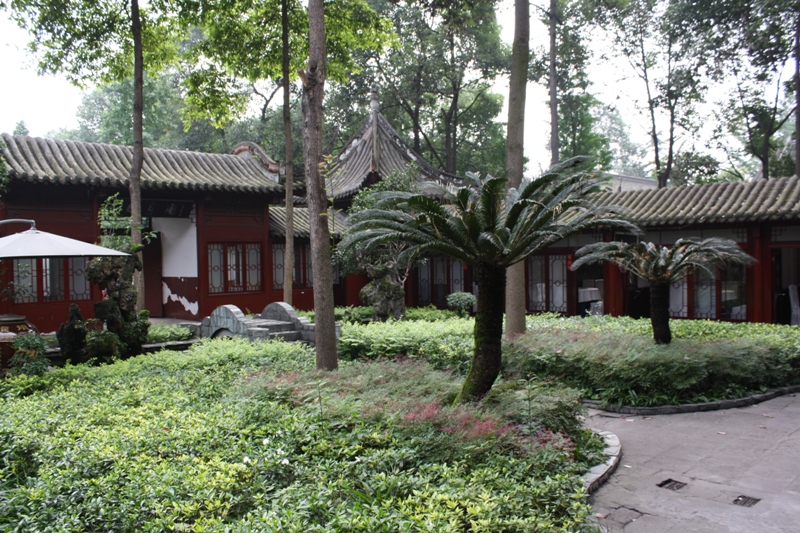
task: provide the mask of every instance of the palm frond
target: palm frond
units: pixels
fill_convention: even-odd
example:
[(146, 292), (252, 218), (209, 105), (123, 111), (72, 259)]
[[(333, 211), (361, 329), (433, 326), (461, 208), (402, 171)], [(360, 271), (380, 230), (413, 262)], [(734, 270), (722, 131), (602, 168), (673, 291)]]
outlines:
[(576, 252), (576, 258), (571, 267), (574, 270), (585, 264), (606, 261), (614, 263), (624, 272), (630, 272), (639, 277), (652, 283), (674, 283), (683, 279), (697, 270), (705, 271), (711, 278), (716, 277), (717, 269), (726, 265), (739, 264), (747, 266), (754, 263), (755, 259), (750, 256), (734, 241), (728, 239), (710, 238), (705, 240), (687, 239), (679, 239), (671, 248), (649, 242), (632, 244), (617, 242), (597, 243), (583, 247)]
[(593, 206), (586, 195), (598, 181), (587, 169), (588, 158), (573, 158), (548, 170), (540, 178), (526, 183), (518, 190), (505, 191), (506, 178), (468, 176), (463, 187), (452, 193), (440, 187), (427, 187), (424, 194), (382, 192), (375, 195), (375, 208), (362, 211), (354, 215), (340, 247), (354, 245), (372, 247), (395, 241), (403, 241), (409, 243), (409, 253), (438, 252), (461, 260), (471, 265), (488, 264), (504, 267), (519, 261), (537, 251), (571, 235), (599, 225), (623, 228), (630, 231), (639, 231), (611, 208)]

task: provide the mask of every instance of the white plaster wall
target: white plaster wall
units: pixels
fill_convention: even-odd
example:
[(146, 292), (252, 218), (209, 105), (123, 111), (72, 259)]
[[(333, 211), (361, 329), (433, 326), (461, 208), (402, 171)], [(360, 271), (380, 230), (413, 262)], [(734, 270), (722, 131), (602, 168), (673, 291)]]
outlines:
[(162, 260), (162, 277), (176, 277), (189, 278), (198, 277), (197, 228), (193, 218), (152, 218), (152, 225), (153, 229), (160, 232), (161, 236)]

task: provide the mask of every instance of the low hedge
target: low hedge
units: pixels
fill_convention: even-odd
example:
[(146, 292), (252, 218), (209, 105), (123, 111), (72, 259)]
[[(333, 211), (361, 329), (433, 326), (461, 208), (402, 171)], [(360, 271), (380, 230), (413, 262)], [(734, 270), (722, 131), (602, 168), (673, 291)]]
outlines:
[(589, 397), (606, 403), (645, 406), (699, 402), (742, 397), (753, 392), (800, 383), (800, 328), (776, 325), (686, 320), (672, 320), (673, 342), (668, 345), (655, 345), (652, 340), (649, 319), (598, 317), (564, 319), (551, 316), (529, 318), (529, 333), (506, 347), (505, 372), (509, 374), (555, 376), (572, 386), (584, 389)]
[(153, 344), (180, 341), (184, 341), (192, 339), (194, 335), (191, 329), (187, 327), (178, 325), (158, 324), (151, 324), (149, 329), (146, 344)]
[(465, 318), (451, 318), (434, 322), (420, 321), (392, 321), (363, 324), (346, 323), (342, 325), (342, 334), (339, 340), (339, 356), (346, 360), (360, 359), (371, 360), (402, 357), (427, 360), (435, 369), (450, 369), (464, 374), (468, 369), (474, 347), (473, 334), (474, 320)]
[[(187, 351), (145, 355), (102, 367), (66, 367), (26, 381), (14, 379), (3, 382), (0, 425), (0, 532), (86, 531), (145, 532), (181, 531), (208, 532), (263, 532), (530, 531), (560, 533), (584, 531), (590, 508), (582, 494), (580, 475), (588, 466), (577, 461), (577, 448), (592, 449), (580, 435), (573, 439), (537, 426), (542, 422), (526, 418), (528, 410), (510, 407), (519, 401), (535, 407), (536, 400), (513, 388), (498, 390), (492, 404), (454, 408), (442, 405), (457, 392), (460, 378), (416, 362), (343, 363), (337, 373), (316, 373), (312, 351), (300, 345), (216, 339), (199, 343)], [(515, 413), (516, 418), (505, 418), (504, 408)]]
[[(408, 307), (402, 319), (404, 321), (436, 321), (459, 317), (459, 313), (453, 310), (440, 309), (432, 305), (422, 307)], [(372, 306), (337, 306), (334, 310), (335, 320), (342, 323), (347, 323), (351, 322), (360, 323), (372, 320), (374, 314)], [(309, 311), (297, 311), (298, 315), (307, 318), (313, 322), (314, 320), (314, 310)]]

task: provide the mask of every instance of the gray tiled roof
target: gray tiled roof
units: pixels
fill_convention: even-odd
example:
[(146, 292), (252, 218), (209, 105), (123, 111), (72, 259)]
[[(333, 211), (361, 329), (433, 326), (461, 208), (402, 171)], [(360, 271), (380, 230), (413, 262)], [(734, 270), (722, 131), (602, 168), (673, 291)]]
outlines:
[(593, 200), (598, 205), (614, 205), (627, 209), (629, 218), (635, 223), (643, 227), (676, 226), (703, 224), (766, 222), (800, 220), (800, 179), (795, 177), (765, 180), (710, 184), (658, 189), (600, 193)]
[[(281, 237), (285, 237), (286, 233), (286, 210), (284, 206), (269, 205), (270, 229), (270, 233), (274, 236)], [(310, 238), (310, 229), (309, 212), (307, 208), (295, 206), (293, 212), (294, 236), (300, 238)], [(329, 211), (333, 215), (328, 217), (329, 223), (329, 229), (332, 235), (340, 237), (344, 229), (349, 225), (344, 214), (338, 211), (333, 212)]]
[(370, 174), (375, 171), (381, 178), (388, 176), (391, 172), (404, 170), (409, 163), (415, 163), (419, 169), (419, 180), (427, 182), (436, 182), (446, 186), (463, 182), (460, 177), (436, 169), (401, 139), (399, 135), (377, 108), (377, 101), (373, 100), (369, 117), (335, 161), (330, 171), (330, 190), (335, 199), (348, 198), (355, 194), (364, 184)]
[[(13, 179), (53, 183), (98, 185), (116, 187), (127, 187), (129, 171), (132, 158), (132, 147), (124, 146), (1, 134), (0, 138), (3, 144), (2, 155), (6, 159), (9, 175)], [(263, 161), (250, 150), (244, 150), (238, 155), (216, 154), (145, 148), (145, 159), (141, 178), (142, 190), (164, 189), (181, 190), (247, 192), (263, 193), (280, 191), (282, 187), (278, 182), (278, 175), (267, 167), (271, 161)]]

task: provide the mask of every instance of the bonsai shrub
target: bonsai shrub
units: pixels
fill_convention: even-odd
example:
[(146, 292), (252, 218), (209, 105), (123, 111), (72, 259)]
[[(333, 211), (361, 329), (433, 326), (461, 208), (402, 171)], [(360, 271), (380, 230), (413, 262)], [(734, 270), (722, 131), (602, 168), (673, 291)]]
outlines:
[(86, 360), (96, 363), (108, 363), (120, 358), (126, 351), (126, 346), (114, 332), (103, 330), (89, 332), (87, 336), (85, 352), (86, 356)]
[(85, 349), (87, 332), (85, 323), (78, 307), (76, 304), (70, 304), (69, 311), (69, 320), (61, 325), (57, 333), (57, 337), (62, 356), (68, 361), (75, 364), (85, 362), (86, 358)]
[[(335, 259), (343, 273), (364, 272), (371, 280), (359, 293), (360, 300), (373, 308), (373, 319), (383, 321), (389, 318), (400, 319), (405, 311), (405, 283), (417, 259), (417, 254), (405, 254), (408, 245), (397, 242), (388, 242), (373, 248), (368, 248), (361, 246), (341, 246), (337, 248)], [(414, 192), (419, 190), (416, 164), (411, 164), (401, 171), (393, 171), (376, 183), (358, 192), (354, 197), (349, 212), (349, 217), (376, 207), (376, 201), (372, 195), (378, 193), (390, 191)]]
[(448, 295), (446, 299), (448, 307), (454, 310), (462, 317), (466, 316), (471, 308), (476, 305), (477, 301), (476, 297), (472, 293), (466, 292), (455, 292)]
[(132, 246), (129, 234), (130, 222), (121, 217), (123, 204), (116, 194), (105, 201), (98, 216), (103, 236), (100, 242), (105, 246), (130, 253), (129, 257), (98, 257), (89, 262), (86, 269), (86, 277), (105, 291), (106, 298), (94, 305), (95, 316), (104, 323), (108, 331), (115, 333), (121, 342), (122, 356), (128, 356), (141, 353), (141, 348), (147, 338), (149, 312), (145, 311), (136, 312), (137, 294), (133, 284), (134, 272), (142, 269), (142, 265), (136, 254), (140, 248)]
[(43, 375), (47, 370), (49, 366), (49, 361), (45, 355), (48, 345), (47, 340), (38, 334), (33, 333), (16, 336), (12, 345), (16, 350), (10, 361), (9, 366), (8, 375), (13, 376), (18, 375), (39, 376)]

